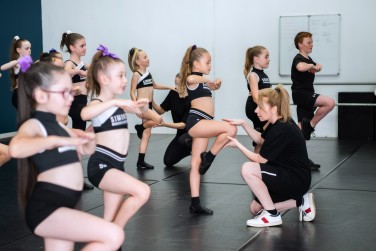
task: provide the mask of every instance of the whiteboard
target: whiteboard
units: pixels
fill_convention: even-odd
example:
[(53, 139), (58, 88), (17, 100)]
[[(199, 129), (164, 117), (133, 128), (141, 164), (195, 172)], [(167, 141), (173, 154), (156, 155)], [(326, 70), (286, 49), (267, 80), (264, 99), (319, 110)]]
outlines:
[(279, 73), (281, 76), (286, 75), (291, 75), (291, 68), (293, 59), (298, 52), (294, 44), (294, 39), (297, 33), (303, 31), (307, 31), (312, 33), (313, 43), (313, 49), (310, 56), (315, 62), (323, 65), (322, 70), (316, 75), (339, 75), (340, 71), (340, 28), (341, 18), (340, 14), (333, 14), (329, 15), (315, 15), (293, 16), (280, 16), (280, 39), (279, 44), (280, 48), (279, 61)]

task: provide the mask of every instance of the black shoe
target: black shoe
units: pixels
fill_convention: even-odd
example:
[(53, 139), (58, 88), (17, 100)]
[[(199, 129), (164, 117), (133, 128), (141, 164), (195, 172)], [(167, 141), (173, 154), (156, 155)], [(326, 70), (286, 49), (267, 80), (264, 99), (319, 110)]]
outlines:
[(311, 159), (307, 159), (309, 160), (309, 166), (311, 170), (320, 170), (318, 169), (322, 166), (321, 165), (314, 163)]
[(301, 122), (302, 130), (305, 140), (310, 140), (311, 136), (311, 134), (314, 130), (315, 129), (311, 126), (310, 121), (309, 119), (305, 118), (303, 118)]
[(141, 162), (143, 163), (137, 163), (137, 169), (154, 169), (154, 166), (149, 164), (145, 162)]
[(87, 183), (84, 181), (83, 189), (86, 190), (90, 190), (94, 189), (94, 185), (93, 187), (92, 185)]
[(142, 124), (137, 124), (136, 126), (135, 124), (135, 129), (137, 133), (138, 138), (141, 139), (142, 139), (143, 132), (145, 129)]
[(195, 214), (202, 214), (209, 215), (213, 214), (213, 210), (211, 210), (205, 207), (200, 204), (193, 206), (192, 204), (189, 209), (190, 211), (190, 213)]
[(208, 153), (204, 152), (200, 154), (201, 158), (201, 162), (200, 164), (199, 171), (200, 175), (204, 175), (208, 170), (210, 167), (212, 163), (210, 162), (206, 159), (206, 154)]

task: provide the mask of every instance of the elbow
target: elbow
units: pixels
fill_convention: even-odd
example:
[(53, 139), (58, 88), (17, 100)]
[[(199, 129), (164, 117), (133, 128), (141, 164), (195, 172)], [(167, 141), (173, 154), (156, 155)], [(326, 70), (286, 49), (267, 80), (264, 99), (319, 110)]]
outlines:
[(22, 155), (22, 148), (21, 146), (17, 144), (12, 144), (12, 142), (9, 146), (8, 151), (8, 155), (12, 158), (20, 158), (24, 157)]

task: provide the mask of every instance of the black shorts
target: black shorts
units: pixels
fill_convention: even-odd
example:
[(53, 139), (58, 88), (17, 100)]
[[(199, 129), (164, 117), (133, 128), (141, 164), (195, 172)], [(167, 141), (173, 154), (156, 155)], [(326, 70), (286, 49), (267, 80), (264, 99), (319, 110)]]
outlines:
[[(267, 121), (261, 121), (255, 112), (257, 105), (253, 100), (252, 96), (248, 96), (246, 103), (245, 109), (246, 115), (252, 122), (255, 130), (261, 133), (264, 131), (264, 128), (262, 128), (266, 125)], [(252, 146), (256, 146), (257, 145), (254, 141)]]
[(316, 101), (320, 94), (315, 93), (303, 92), (293, 92), (292, 95), (294, 104), (296, 104), (297, 108), (297, 112), (298, 122), (301, 122), (303, 118), (306, 118), (310, 120), (313, 118), (315, 110), (318, 108), (315, 105)]
[(187, 118), (185, 130), (188, 132), (194, 126), (201, 120), (204, 119), (209, 120), (213, 120), (213, 117), (202, 111), (201, 110), (192, 108), (190, 110)]
[[(296, 175), (285, 169), (285, 168), (272, 165), (265, 163), (261, 163), (260, 165), (262, 177), (262, 180), (265, 184), (272, 199), (273, 203), (285, 201), (291, 199), (297, 200), (302, 198), (304, 194), (308, 192), (311, 182), (311, 175), (310, 170), (307, 169), (307, 174), (305, 179), (300, 178)], [(255, 199), (259, 204), (260, 202), (256, 197)]]
[(72, 128), (84, 130), (86, 129), (86, 121), (83, 121), (81, 117), (81, 112), (83, 108), (87, 105), (87, 95), (85, 95), (81, 94), (81, 95), (74, 96), (74, 99), (71, 105), (68, 115), (71, 117), (72, 121)]
[(33, 191), (26, 205), (25, 212), (26, 223), (30, 229), (33, 233), (38, 225), (42, 222), (57, 209), (63, 207), (74, 209), (81, 196), (81, 191), (74, 190), (47, 182), (37, 182)]
[(124, 171), (124, 163), (127, 155), (120, 154), (116, 152), (111, 149), (101, 145), (96, 145), (95, 153), (91, 155), (89, 159), (87, 169), (89, 182), (90, 181), (97, 189), (106, 172), (112, 168), (115, 168), (119, 170)]

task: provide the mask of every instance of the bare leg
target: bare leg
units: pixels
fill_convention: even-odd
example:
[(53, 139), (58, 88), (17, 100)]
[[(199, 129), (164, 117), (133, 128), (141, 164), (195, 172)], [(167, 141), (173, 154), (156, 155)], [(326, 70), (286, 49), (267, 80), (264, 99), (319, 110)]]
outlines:
[(315, 113), (313, 118), (311, 120), (311, 125), (313, 128), (331, 111), (332, 111), (335, 105), (335, 101), (332, 98), (321, 95), (319, 95), (315, 103), (315, 107), (319, 107), (318, 108)]
[[(117, 169), (112, 169), (107, 172), (98, 187), (103, 190), (104, 208), (104, 218), (109, 221), (112, 221), (121, 227), (124, 227), (129, 220), (147, 201), (150, 195), (150, 189), (148, 185)], [(124, 200), (124, 195), (129, 195), (129, 197)]]
[(241, 175), (260, 202), (264, 209), (268, 210), (272, 210), (276, 208), (275, 207), (271, 198), (269, 194), (268, 189), (264, 182), (262, 180), (261, 170), (259, 164), (254, 162), (248, 162), (244, 163), (241, 169)]
[(44, 238), (45, 242), (45, 250), (50, 251), (60, 251), (73, 250), (74, 242), (83, 242), (88, 243), (82, 250), (101, 251), (112, 251), (117, 249), (122, 245), (124, 238), (124, 232), (121, 228), (114, 224), (106, 221), (100, 218), (84, 212), (72, 209), (64, 208), (59, 208), (44, 220), (35, 230), (36, 234)]

